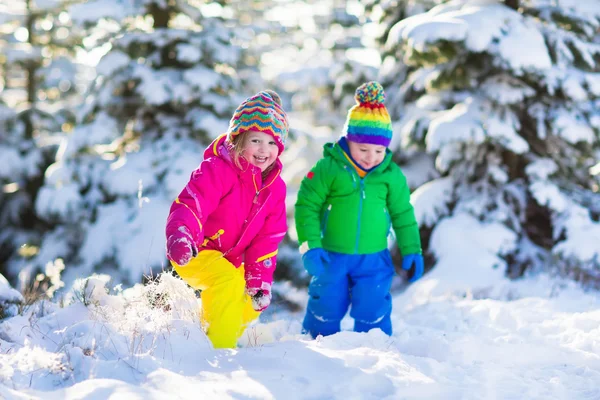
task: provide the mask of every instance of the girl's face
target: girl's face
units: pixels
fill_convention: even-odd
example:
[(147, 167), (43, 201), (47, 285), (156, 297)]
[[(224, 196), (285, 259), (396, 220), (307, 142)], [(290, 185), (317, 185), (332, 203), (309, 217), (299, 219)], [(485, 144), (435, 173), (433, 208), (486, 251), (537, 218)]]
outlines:
[(260, 168), (261, 172), (264, 171), (274, 163), (277, 158), (279, 150), (274, 138), (268, 134), (257, 131), (248, 131), (245, 135), (243, 149), (241, 155), (252, 164)]
[(352, 158), (364, 169), (368, 170), (380, 164), (384, 160), (386, 152), (386, 147), (381, 145), (357, 143), (349, 140), (347, 141)]

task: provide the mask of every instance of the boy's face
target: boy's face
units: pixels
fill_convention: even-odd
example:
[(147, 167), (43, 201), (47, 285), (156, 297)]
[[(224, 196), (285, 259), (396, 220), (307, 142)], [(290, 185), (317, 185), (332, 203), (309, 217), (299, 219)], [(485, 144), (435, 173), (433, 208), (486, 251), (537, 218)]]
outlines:
[(363, 169), (368, 170), (380, 164), (384, 160), (386, 152), (386, 147), (381, 145), (357, 143), (349, 140), (347, 141), (350, 151), (352, 157)]
[(248, 131), (245, 135), (242, 153), (242, 156), (252, 164), (258, 167), (263, 171), (273, 164), (277, 158), (279, 149), (273, 137), (266, 133), (257, 131)]

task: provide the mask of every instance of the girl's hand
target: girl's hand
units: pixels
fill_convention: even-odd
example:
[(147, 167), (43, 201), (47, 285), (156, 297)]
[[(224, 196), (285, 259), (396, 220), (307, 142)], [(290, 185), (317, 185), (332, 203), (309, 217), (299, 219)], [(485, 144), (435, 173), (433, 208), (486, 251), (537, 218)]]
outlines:
[(181, 225), (174, 234), (170, 235), (167, 239), (167, 258), (180, 266), (186, 266), (192, 259), (196, 257), (198, 253), (198, 249), (187, 227)]
[(265, 287), (268, 285), (262, 285), (262, 287), (248, 287), (247, 285), (246, 291), (251, 298), (254, 310), (260, 312), (266, 309), (270, 304), (272, 296), (270, 290)]
[(262, 261), (245, 265), (244, 277), (246, 282), (246, 292), (251, 298), (254, 310), (260, 312), (267, 308), (270, 304), (272, 295), (271, 291), (273, 278), (272, 277), (275, 266), (275, 256)]

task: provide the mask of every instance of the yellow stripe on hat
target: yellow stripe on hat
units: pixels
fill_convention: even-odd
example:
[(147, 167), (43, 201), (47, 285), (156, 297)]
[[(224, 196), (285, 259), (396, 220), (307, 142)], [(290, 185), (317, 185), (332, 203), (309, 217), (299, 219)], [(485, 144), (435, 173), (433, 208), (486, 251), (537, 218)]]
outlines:
[(357, 119), (357, 118), (369, 120), (390, 120), (389, 113), (384, 110), (380, 110), (379, 112), (374, 112), (374, 110), (367, 109), (363, 108), (356, 108), (352, 110), (350, 114), (352, 119)]

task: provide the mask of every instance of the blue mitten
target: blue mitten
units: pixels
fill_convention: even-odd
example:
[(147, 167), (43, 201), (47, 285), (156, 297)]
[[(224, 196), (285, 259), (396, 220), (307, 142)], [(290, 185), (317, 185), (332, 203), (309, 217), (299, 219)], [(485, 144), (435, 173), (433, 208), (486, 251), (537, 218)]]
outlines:
[(414, 282), (421, 278), (424, 272), (424, 262), (422, 254), (416, 253), (418, 254), (408, 254), (403, 256), (402, 263), (402, 269), (409, 271), (414, 266), (414, 272), (410, 278), (409, 277), (409, 282)]
[(305, 269), (310, 275), (317, 276), (321, 275), (325, 269), (325, 263), (329, 263), (330, 259), (329, 255), (325, 249), (319, 248), (315, 248), (307, 251), (302, 257)]

